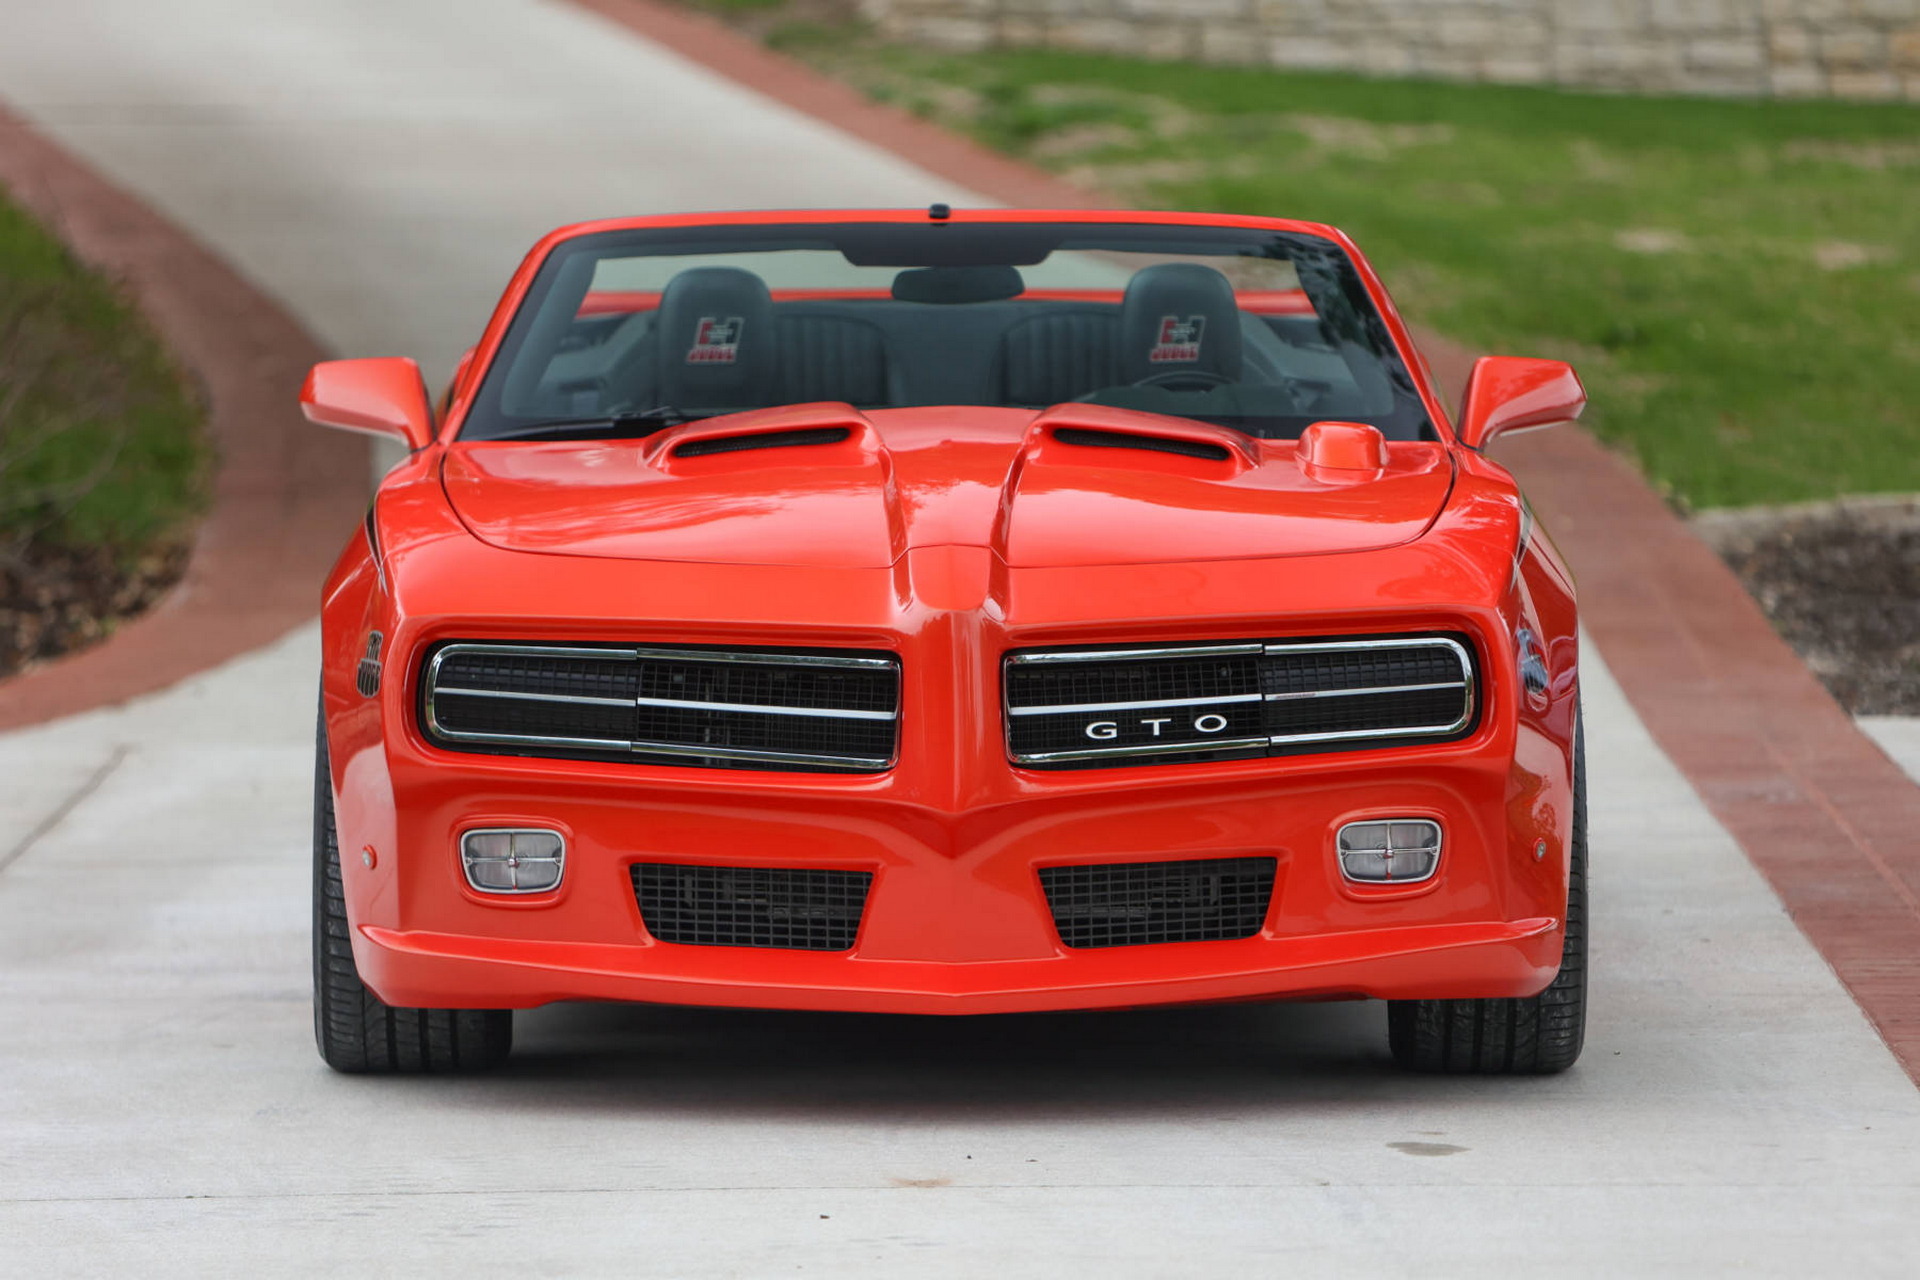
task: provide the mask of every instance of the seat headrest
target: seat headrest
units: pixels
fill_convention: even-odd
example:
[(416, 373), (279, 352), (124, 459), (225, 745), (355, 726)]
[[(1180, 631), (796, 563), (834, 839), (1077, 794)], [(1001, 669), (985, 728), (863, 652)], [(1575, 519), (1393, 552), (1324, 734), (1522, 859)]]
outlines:
[(1133, 383), (1154, 375), (1190, 370), (1204, 371), (1237, 381), (1242, 368), (1242, 339), (1237, 301), (1232, 285), (1220, 271), (1199, 264), (1167, 263), (1141, 269), (1128, 283), (1121, 309), (1119, 365), (1122, 382)]
[(728, 266), (685, 269), (673, 277), (662, 292), (656, 323), (658, 402), (688, 409), (753, 408), (767, 406), (777, 384), (778, 354), (770, 293), (764, 281), (752, 272)]

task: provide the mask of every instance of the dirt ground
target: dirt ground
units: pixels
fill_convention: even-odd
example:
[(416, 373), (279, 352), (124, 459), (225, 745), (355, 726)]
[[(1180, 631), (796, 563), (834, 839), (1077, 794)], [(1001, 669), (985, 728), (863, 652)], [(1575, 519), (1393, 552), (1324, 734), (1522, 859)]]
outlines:
[(144, 611), (182, 576), (189, 556), (186, 544), (159, 546), (130, 564), (121, 563), (109, 550), (55, 547), (31, 544), (0, 561), (0, 677), (32, 664), (85, 646), (107, 636), (118, 623)]
[(1897, 498), (1850, 499), (1834, 504), (1705, 513), (1695, 518), (1695, 528), (1730, 563), (1778, 629), (1843, 706), (1855, 714), (1920, 714), (1920, 496)]

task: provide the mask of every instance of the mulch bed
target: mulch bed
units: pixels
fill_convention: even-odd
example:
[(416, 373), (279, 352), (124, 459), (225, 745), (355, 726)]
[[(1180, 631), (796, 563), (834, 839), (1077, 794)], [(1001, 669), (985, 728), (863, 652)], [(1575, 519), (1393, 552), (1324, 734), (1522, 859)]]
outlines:
[(183, 542), (149, 550), (127, 565), (106, 549), (30, 544), (15, 555), (0, 560), (0, 676), (9, 675), (34, 662), (58, 656), (102, 639), (119, 623), (145, 611), (181, 578), (187, 565), (189, 549)]
[(1827, 506), (1707, 514), (1696, 519), (1696, 528), (1735, 570), (1778, 630), (1845, 708), (1855, 714), (1920, 714), (1920, 498), (1884, 500), (1850, 500)]

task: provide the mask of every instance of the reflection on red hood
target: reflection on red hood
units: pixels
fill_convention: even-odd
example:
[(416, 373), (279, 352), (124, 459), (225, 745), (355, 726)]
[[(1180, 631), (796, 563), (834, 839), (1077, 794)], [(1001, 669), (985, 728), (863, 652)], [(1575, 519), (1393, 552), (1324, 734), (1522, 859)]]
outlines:
[[(1443, 445), (1395, 442), (1377, 470), (1345, 471), (1300, 464), (1291, 441), (1261, 441), (1179, 419), (1087, 406), (1064, 406), (1039, 414), (1021, 409), (946, 407), (855, 412), (845, 405), (810, 405), (708, 419), (640, 440), (461, 443), (450, 448), (442, 470), (446, 493), (467, 528), (489, 544), (516, 551), (680, 562), (870, 568), (891, 565), (910, 549), (940, 546), (990, 547), (1009, 567), (1071, 567), (1322, 554), (1378, 549), (1416, 539), (1437, 516), (1449, 492), (1453, 468)], [(716, 450), (699, 442), (794, 431), (815, 442)]]

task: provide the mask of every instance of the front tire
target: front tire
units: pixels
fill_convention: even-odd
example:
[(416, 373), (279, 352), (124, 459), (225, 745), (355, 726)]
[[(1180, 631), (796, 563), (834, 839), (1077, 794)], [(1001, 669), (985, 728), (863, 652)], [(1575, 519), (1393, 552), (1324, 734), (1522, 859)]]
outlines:
[(1576, 723), (1573, 821), (1565, 932), (1561, 968), (1552, 983), (1535, 997), (1520, 998), (1405, 1000), (1388, 1002), (1389, 1045), (1396, 1064), (1406, 1069), (1429, 1073), (1464, 1074), (1554, 1074), (1569, 1068), (1580, 1055), (1584, 1040), (1587, 986), (1587, 812), (1583, 723)]
[(331, 1068), (346, 1073), (467, 1072), (491, 1069), (508, 1058), (512, 1037), (512, 1011), (396, 1008), (381, 1001), (362, 983), (353, 957), (341, 876), (324, 720), (317, 729), (313, 835), (313, 905), (314, 1027), (319, 1053)]

